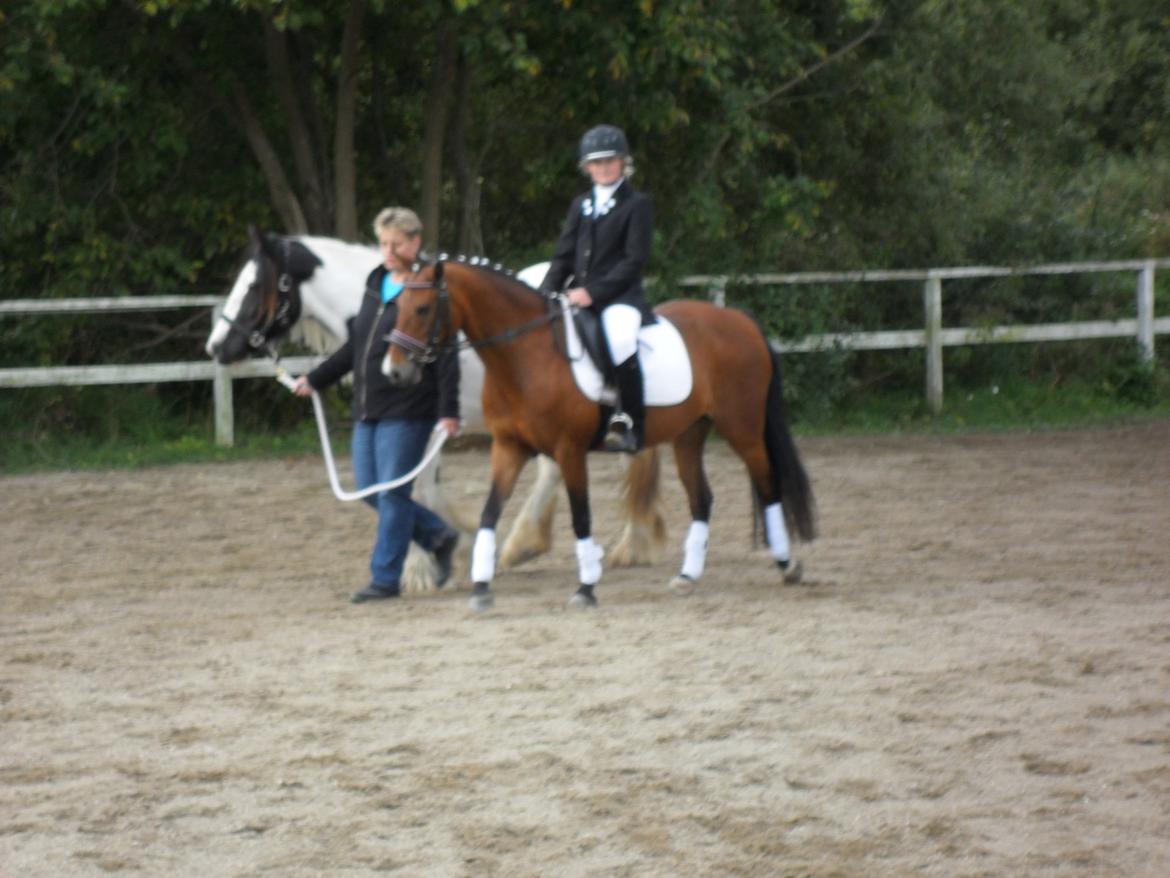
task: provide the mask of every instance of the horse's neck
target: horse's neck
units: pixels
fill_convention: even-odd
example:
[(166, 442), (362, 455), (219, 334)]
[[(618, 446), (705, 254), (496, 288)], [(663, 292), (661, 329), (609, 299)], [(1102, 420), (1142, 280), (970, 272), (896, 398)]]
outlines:
[(307, 237), (300, 240), (322, 260), (322, 264), (301, 287), (302, 305), (302, 318), (299, 335), (313, 350), (323, 353), (333, 350), (343, 342), (347, 335), (347, 322), (357, 314), (365, 288), (366, 277), (381, 260), (378, 250), (333, 239)]
[[(492, 288), (486, 293), (474, 285), (459, 299), (455, 288), (451, 288), (452, 302), (462, 313), (461, 324), (464, 332), (471, 341), (487, 341), (529, 322), (539, 319), (545, 311), (543, 302), (528, 289), (505, 279), (489, 276), (481, 279)], [(490, 350), (490, 345), (482, 350)]]
[[(488, 377), (505, 385), (522, 386), (530, 379), (534, 363), (539, 362), (542, 369), (556, 366), (545, 362), (543, 352), (550, 348), (546, 335), (551, 331), (549, 324), (540, 325), (539, 321), (546, 312), (543, 300), (529, 289), (504, 279), (489, 276), (485, 278), (490, 290), (475, 283), (466, 288), (450, 285), (452, 306), (459, 313), (456, 322), (470, 341), (486, 343), (476, 349)], [(521, 330), (514, 338), (508, 335), (511, 330)]]

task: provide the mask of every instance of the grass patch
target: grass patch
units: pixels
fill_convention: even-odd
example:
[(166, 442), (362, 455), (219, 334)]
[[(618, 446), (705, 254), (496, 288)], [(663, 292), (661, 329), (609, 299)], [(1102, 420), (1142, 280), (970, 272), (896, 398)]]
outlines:
[[(207, 407), (171, 400), (147, 389), (136, 393), (111, 387), (0, 394), (0, 474), (66, 470), (128, 469), (183, 463), (224, 462), (301, 455), (321, 455), (312, 410), (305, 401), (274, 394), (273, 401), (237, 397), (236, 445), (217, 447)], [(946, 386), (943, 411), (937, 416), (930, 413), (920, 392), (870, 389), (849, 394), (829, 406), (795, 399), (789, 403), (794, 432), (804, 435), (885, 434), (1064, 429), (1170, 419), (1170, 388), (1164, 374), (1135, 391), (1130, 376), (1124, 375), (1091, 383), (1044, 383), (1021, 381), (973, 387)], [(335, 455), (348, 454), (351, 427), (345, 401), (329, 394), (328, 418)]]
[(943, 410), (937, 415), (931, 413), (922, 394), (905, 391), (868, 393), (841, 402), (830, 410), (816, 409), (805, 411), (798, 401), (794, 407), (794, 430), (804, 434), (951, 433), (970, 431), (1023, 431), (1112, 425), (1157, 419), (1170, 418), (1170, 393), (1163, 391), (1155, 396), (1137, 399), (1118, 393), (1106, 384), (1041, 384), (1017, 382), (968, 388), (950, 387), (945, 390)]

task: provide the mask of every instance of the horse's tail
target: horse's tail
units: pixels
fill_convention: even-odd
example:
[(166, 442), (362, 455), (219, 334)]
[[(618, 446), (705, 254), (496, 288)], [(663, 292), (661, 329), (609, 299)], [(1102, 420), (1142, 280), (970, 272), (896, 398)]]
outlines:
[(606, 561), (615, 567), (622, 567), (654, 564), (660, 558), (666, 536), (665, 523), (659, 507), (660, 497), (659, 491), (660, 473), (659, 457), (656, 445), (640, 452), (631, 459), (626, 469), (623, 496), (625, 524), (619, 541), (612, 547)]
[(765, 335), (764, 340), (772, 359), (772, 373), (767, 392), (764, 440), (771, 465), (774, 495), (780, 499), (788, 528), (807, 543), (815, 538), (815, 502), (808, 477), (787, 424), (786, 411), (782, 390), (780, 354), (772, 348)]
[(626, 471), (624, 499), (628, 515), (649, 531), (653, 539), (660, 543), (665, 540), (665, 523), (658, 509), (660, 482), (660, 466), (657, 446), (652, 446), (632, 458)]

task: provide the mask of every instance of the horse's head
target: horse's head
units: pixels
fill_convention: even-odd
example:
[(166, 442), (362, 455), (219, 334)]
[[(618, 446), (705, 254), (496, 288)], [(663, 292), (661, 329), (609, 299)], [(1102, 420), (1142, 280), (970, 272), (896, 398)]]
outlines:
[(398, 314), (395, 326), (389, 337), (390, 344), (381, 369), (393, 386), (410, 386), (416, 384), (422, 377), (421, 367), (436, 359), (442, 346), (448, 342), (454, 333), (451, 317), (449, 296), (444, 275), (444, 263), (441, 258), (432, 264), (420, 265), (406, 283), (398, 299)]
[(456, 337), (461, 332), (467, 335), (469, 348), (482, 349), (512, 341), (532, 330), (550, 323), (560, 312), (548, 310), (548, 301), (535, 291), (548, 269), (548, 263), (531, 266), (517, 276), (482, 257), (457, 257), (449, 260), (442, 254), (435, 263), (419, 267), (406, 283), (398, 299), (398, 316), (382, 366), (383, 373), (397, 386), (414, 385), (421, 377), (421, 366), (436, 359), (444, 347), (456, 344)]
[(285, 337), (300, 317), (301, 309), (300, 284), (309, 278), (321, 263), (320, 259), (301, 243), (291, 238), (260, 232), (253, 227), (250, 231), (251, 239), (248, 258), (238, 275), (224, 306), (221, 319), (215, 324), (206, 344), (206, 353), (225, 365), (236, 362), (253, 353), (271, 350), (271, 345)]

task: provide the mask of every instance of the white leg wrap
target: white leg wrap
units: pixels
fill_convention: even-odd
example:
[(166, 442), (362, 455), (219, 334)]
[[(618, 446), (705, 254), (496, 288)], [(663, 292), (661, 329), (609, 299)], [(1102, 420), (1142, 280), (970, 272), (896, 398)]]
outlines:
[(576, 550), (579, 566), (579, 582), (584, 585), (594, 585), (600, 580), (602, 573), (602, 566), (601, 562), (604, 555), (602, 547), (596, 544), (592, 537), (577, 540)]
[(777, 502), (768, 506), (764, 509), (764, 514), (767, 538), (772, 557), (778, 562), (787, 562), (790, 558), (790, 542), (788, 533), (785, 526), (781, 504)]
[(472, 553), (471, 578), (474, 583), (490, 583), (494, 575), (496, 552), (496, 542), (494, 530), (481, 527), (477, 532)]
[(682, 575), (697, 582), (703, 573), (708, 546), (709, 527), (708, 523), (699, 521), (692, 521), (689, 531), (684, 544), (684, 559), (681, 571)]

